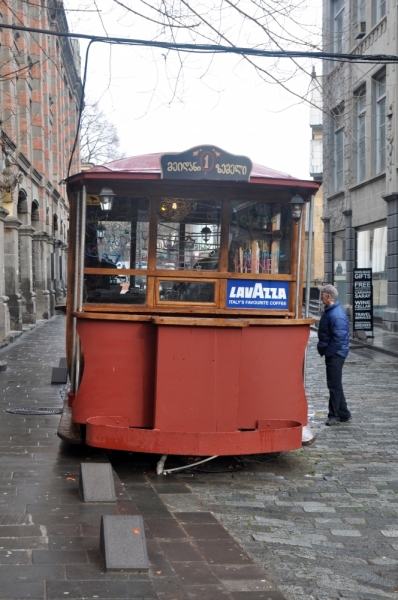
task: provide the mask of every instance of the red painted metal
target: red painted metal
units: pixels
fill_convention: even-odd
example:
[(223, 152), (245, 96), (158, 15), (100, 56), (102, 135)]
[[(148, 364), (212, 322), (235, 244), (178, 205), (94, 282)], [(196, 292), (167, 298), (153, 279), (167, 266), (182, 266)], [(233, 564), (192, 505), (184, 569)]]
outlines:
[(87, 423), (87, 443), (101, 447), (134, 451), (200, 455), (272, 452), (301, 447), (301, 427), (307, 423), (307, 407), (302, 378), (302, 363), (309, 332), (309, 325), (269, 326), (253, 326), (241, 328), (200, 327), (156, 325), (149, 322), (122, 322), (78, 319), (78, 332), (82, 342), (85, 364), (82, 381), (72, 406), (73, 422)]
[(91, 446), (121, 450), (163, 454), (207, 456), (216, 455), (239, 455), (285, 451), (301, 447), (302, 431), (302, 424), (291, 420), (269, 420), (262, 424), (263, 428), (250, 431), (220, 432), (181, 432), (150, 430), (127, 427), (127, 421), (119, 417), (93, 417), (87, 421), (86, 436), (86, 442)]
[[(161, 179), (160, 159), (161, 153), (152, 154), (130, 157), (111, 162), (101, 166), (97, 166), (83, 172), (70, 177), (69, 182), (72, 185), (77, 183), (82, 184), (92, 181), (100, 182), (111, 181), (141, 180), (144, 181)], [(300, 189), (306, 194), (315, 194), (319, 188), (320, 183), (312, 180), (302, 180), (259, 164), (253, 162), (253, 166), (250, 178), (250, 184), (280, 186)], [(235, 187), (241, 185), (245, 186), (249, 184), (242, 182), (240, 183), (234, 182)]]
[(72, 416), (75, 423), (85, 424), (88, 417), (117, 414), (127, 418), (130, 426), (139, 427), (152, 427), (155, 371), (155, 327), (149, 323), (134, 322), (130, 323), (113, 321), (93, 321), (78, 319), (77, 329), (82, 345), (84, 357), (84, 371), (81, 383), (72, 405)]

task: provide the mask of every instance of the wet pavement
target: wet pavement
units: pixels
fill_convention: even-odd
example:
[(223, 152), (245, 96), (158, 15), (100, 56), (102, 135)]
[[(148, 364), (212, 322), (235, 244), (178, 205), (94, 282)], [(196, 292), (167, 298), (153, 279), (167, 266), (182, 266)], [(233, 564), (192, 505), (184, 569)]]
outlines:
[[(331, 428), (323, 426), (327, 412), (327, 394), (323, 361), (316, 355), (314, 335), (310, 340), (307, 365), (307, 391), (312, 421), (319, 431), (315, 446), (278, 455), (252, 456), (245, 459), (217, 459), (199, 469), (168, 476), (155, 475), (157, 457), (105, 452), (62, 444), (56, 434), (60, 415), (20, 415), (3, 412), (8, 407), (62, 407), (65, 388), (50, 384), (51, 370), (64, 354), (64, 318), (59, 316), (25, 334), (0, 352), (0, 361), (7, 360), (8, 370), (0, 374), (2, 410), (0, 414), (0, 599), (121, 598), (229, 600), (329, 600), (340, 598), (367, 600), (398, 597), (398, 513), (397, 416), (398, 362), (394, 357), (362, 347), (351, 352), (344, 368), (344, 386), (353, 421)], [(104, 573), (99, 552), (99, 526), (101, 514), (143, 514), (150, 562), (150, 573)], [(78, 495), (78, 476), (80, 462), (109, 461), (113, 463), (118, 501), (112, 504), (83, 504)], [(167, 468), (180, 464), (181, 459), (167, 459)]]

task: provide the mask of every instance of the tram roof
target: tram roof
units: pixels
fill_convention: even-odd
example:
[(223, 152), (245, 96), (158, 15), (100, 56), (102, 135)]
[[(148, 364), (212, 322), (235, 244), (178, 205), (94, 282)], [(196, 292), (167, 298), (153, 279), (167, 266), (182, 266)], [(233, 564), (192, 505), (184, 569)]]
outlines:
[[(114, 180), (129, 179), (135, 179), (157, 180), (161, 179), (161, 173), (160, 158), (164, 153), (154, 153), (119, 159), (102, 165), (95, 166), (78, 174), (72, 176), (68, 179), (71, 185), (81, 182), (97, 179), (110, 179)], [(294, 187), (307, 188), (309, 193), (316, 193), (322, 182), (311, 180), (303, 180), (282, 172), (278, 171), (257, 163), (253, 163), (250, 179), (250, 183), (261, 184), (267, 184)]]

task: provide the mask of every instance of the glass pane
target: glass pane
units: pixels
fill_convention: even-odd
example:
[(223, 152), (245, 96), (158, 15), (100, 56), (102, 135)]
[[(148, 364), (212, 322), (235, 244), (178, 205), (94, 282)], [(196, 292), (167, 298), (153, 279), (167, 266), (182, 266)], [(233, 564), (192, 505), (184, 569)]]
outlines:
[(276, 203), (264, 203), (245, 201), (232, 201), (230, 207), (229, 250), (228, 261), (228, 272), (249, 273), (290, 274), (290, 234), (292, 221), (289, 206)]
[[(86, 230), (85, 267), (95, 268), (146, 269), (149, 237), (149, 199), (118, 196), (114, 198), (111, 211), (107, 212), (101, 210), (98, 197), (88, 195)], [(134, 280), (131, 284), (134, 288)]]
[(346, 267), (345, 244), (345, 232), (333, 236), (333, 255), (334, 273), (333, 282), (339, 293), (338, 300), (344, 306), (346, 303)]
[(159, 291), (159, 296), (161, 301), (186, 302), (210, 302), (214, 303), (215, 287), (215, 283), (191, 281), (180, 281), (166, 280), (160, 282)]
[(158, 215), (156, 265), (156, 269), (183, 270), (195, 270), (218, 271), (220, 240), (220, 222), (221, 200), (199, 200), (188, 198), (163, 198), (158, 201)]
[(101, 303), (134, 304), (145, 305), (146, 293), (146, 277), (142, 276), (117, 275), (115, 271), (115, 276), (111, 275), (85, 275), (84, 282), (84, 302), (89, 303)]

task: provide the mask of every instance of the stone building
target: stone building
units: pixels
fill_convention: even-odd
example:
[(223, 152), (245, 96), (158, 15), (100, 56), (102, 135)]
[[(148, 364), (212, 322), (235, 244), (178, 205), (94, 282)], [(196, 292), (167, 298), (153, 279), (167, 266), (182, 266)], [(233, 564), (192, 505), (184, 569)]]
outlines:
[[(310, 113), (311, 140), (310, 143), (310, 176), (317, 181), (322, 181), (323, 167), (322, 155), (323, 125), (322, 100), (322, 78), (317, 76), (314, 68), (312, 74), (310, 100), (311, 100)], [(322, 217), (323, 213), (323, 189), (321, 185), (314, 198), (314, 209), (312, 229), (313, 233), (312, 263), (311, 270), (311, 296), (315, 298), (320, 296), (317, 287), (324, 281), (324, 242)], [(306, 253), (308, 245), (309, 217), (309, 212), (307, 209), (306, 216)], [(304, 282), (306, 282), (306, 269), (307, 261), (305, 261), (305, 269)]]
[[(55, 307), (65, 299), (68, 223), (68, 205), (65, 181), (72, 148), (75, 139), (81, 90), (79, 49), (75, 40), (42, 34), (2, 28), (0, 54), (0, 126), (2, 151), (0, 161), (0, 341), (8, 339), (11, 331), (19, 331), (55, 314)], [(57, 0), (48, 0), (42, 8), (38, 2), (32, 4), (22, 0), (0, 0), (1, 19), (2, 23), (61, 31), (69, 31), (62, 3)], [(71, 173), (79, 171), (79, 152), (77, 147), (71, 167)]]
[[(323, 83), (324, 119), (324, 173), (323, 178), (325, 245), (325, 277), (338, 287), (341, 300), (350, 316), (353, 299), (353, 267), (371, 267), (373, 272), (373, 318), (389, 330), (398, 332), (398, 186), (395, 147), (397, 120), (397, 64), (351, 63), (335, 60), (324, 62)], [(324, 13), (323, 32), (324, 50), (337, 53), (397, 55), (397, 13), (395, 4), (386, 0), (323, 0)]]

